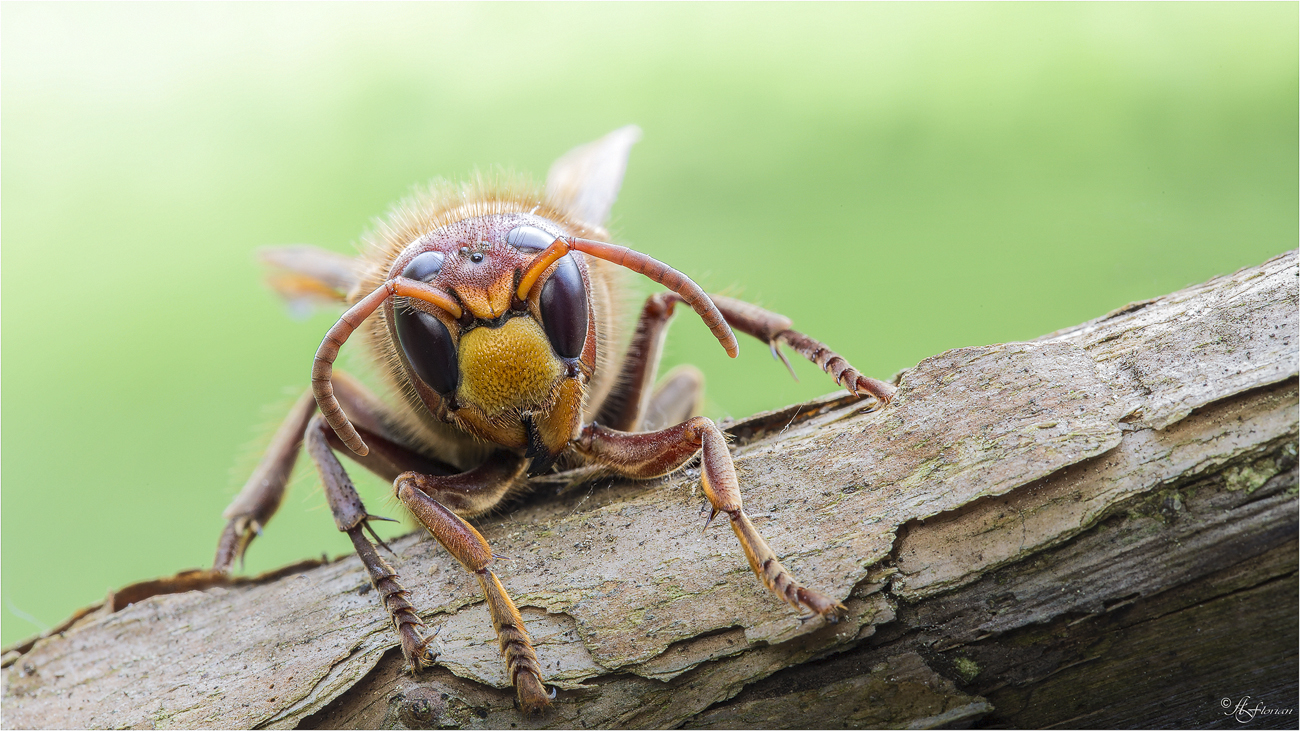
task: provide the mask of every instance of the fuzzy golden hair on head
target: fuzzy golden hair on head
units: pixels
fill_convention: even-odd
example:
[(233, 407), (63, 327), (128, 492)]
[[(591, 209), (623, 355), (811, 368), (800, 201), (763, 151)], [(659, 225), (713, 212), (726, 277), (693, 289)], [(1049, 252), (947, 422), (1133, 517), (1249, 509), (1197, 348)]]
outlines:
[[(393, 205), (385, 216), (377, 220), (361, 241), (361, 259), (364, 272), (358, 284), (348, 295), (353, 304), (388, 279), (392, 265), (410, 245), (428, 234), (464, 221), (493, 215), (525, 213), (549, 220), (575, 236), (603, 240), (610, 238), (606, 229), (586, 224), (550, 200), (542, 187), (526, 176), (499, 170), (489, 174), (476, 172), (463, 184), (437, 179)], [(610, 363), (611, 353), (622, 352), (609, 338), (625, 329), (618, 326), (627, 318), (629, 289), (621, 285), (628, 275), (620, 266), (575, 252), (586, 261), (591, 277), (591, 296), (604, 301), (598, 315), (605, 321), (598, 324), (596, 346), (597, 373), (601, 375), (584, 391), (586, 401), (598, 403), (613, 386), (620, 363)], [(442, 432), (443, 426), (433, 422), (420, 404), (420, 398), (408, 379), (382, 310), (360, 327), (369, 354), (392, 393), (399, 394), (401, 403), (394, 403), (392, 415), (400, 421), (392, 426), (406, 433)], [(488, 445), (463, 450), (472, 462)]]
[(366, 264), (366, 274), (358, 288), (351, 293), (350, 299), (353, 303), (387, 279), (388, 267), (407, 246), (428, 233), (463, 220), (496, 214), (530, 213), (555, 222), (578, 236), (606, 241), (608, 234), (604, 229), (590, 227), (550, 203), (542, 187), (526, 176), (504, 171), (487, 174), (476, 171), (466, 182), (458, 184), (439, 179), (401, 200), (362, 237), (362, 256)]

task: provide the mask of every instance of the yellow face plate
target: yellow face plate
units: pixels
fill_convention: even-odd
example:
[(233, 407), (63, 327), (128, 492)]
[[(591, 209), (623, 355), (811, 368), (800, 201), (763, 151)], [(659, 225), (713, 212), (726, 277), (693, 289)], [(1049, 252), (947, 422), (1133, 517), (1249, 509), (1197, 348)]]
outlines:
[(499, 328), (478, 327), (463, 334), (458, 345), (461, 379), (457, 392), (458, 401), (479, 407), (490, 420), (514, 410), (539, 407), (549, 402), (556, 382), (563, 374), (563, 366), (553, 353), (548, 339), (539, 324), (529, 316), (511, 318)]

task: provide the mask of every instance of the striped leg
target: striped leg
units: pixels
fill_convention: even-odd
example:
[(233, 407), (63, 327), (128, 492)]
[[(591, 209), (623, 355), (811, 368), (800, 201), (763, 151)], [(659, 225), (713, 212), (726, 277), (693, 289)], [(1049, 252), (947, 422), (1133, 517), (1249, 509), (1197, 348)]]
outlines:
[(470, 514), (481, 512), (480, 500), (490, 507), (512, 488), (523, 474), (526, 464), (524, 457), (500, 451), (475, 470), (455, 476), (433, 476), (410, 472), (400, 475), (395, 482), (395, 494), (452, 556), (476, 576), (489, 608), (509, 677), (516, 690), (521, 709), (529, 713), (544, 710), (551, 702), (541, 682), (540, 665), (519, 612), (490, 567), (494, 558), (491, 548), (482, 535), (447, 505)]
[(727, 513), (733, 530), (755, 574), (773, 593), (796, 609), (824, 617), (828, 622), (837, 622), (847, 610), (842, 604), (799, 584), (783, 566), (744, 512), (733, 463), (722, 433), (712, 421), (704, 417), (694, 417), (680, 424), (657, 432), (639, 433), (618, 432), (593, 424), (584, 427), (575, 445), (579, 451), (594, 461), (628, 477), (644, 479), (666, 474), (678, 468), (702, 450), (702, 486), (712, 508), (711, 520), (719, 513)]
[[(316, 411), (316, 401), (309, 391), (299, 398), (277, 431), (263, 458), (239, 494), (223, 514), (228, 522), (220, 538), (213, 565), (214, 574), (226, 574), (243, 555), (253, 538), (260, 535), (281, 504), (310, 420)], [(423, 456), (401, 445), (397, 437), (384, 426), (383, 414), (385, 407), (357, 381), (344, 372), (334, 372), (334, 384), (336, 395), (374, 447), (373, 452), (363, 457), (345, 448), (342, 442), (332, 431), (325, 435), (330, 445), (385, 479), (392, 480), (400, 473), (411, 470), (432, 474), (452, 474), (456, 469), (438, 460)]]
[(832, 376), (838, 384), (857, 396), (871, 395), (884, 404), (889, 403), (897, 389), (893, 385), (861, 374), (842, 357), (817, 340), (790, 328), (791, 319), (746, 302), (714, 294), (711, 298), (723, 314), (729, 325), (768, 344), (774, 356), (789, 366), (777, 343), (784, 343)]
[(382, 557), (364, 533), (368, 529), (377, 542), (378, 538), (367, 523), (374, 518), (368, 514), (350, 478), (331, 448), (330, 441), (333, 431), (322, 415), (318, 414), (311, 420), (306, 433), (306, 447), (321, 475), (324, 492), (338, 529), (348, 534), (398, 634), (404, 657), (412, 670), (417, 671), (432, 663), (435, 657), (423, 631), (425, 627), (409, 600), (409, 593), (399, 582), (396, 572)]

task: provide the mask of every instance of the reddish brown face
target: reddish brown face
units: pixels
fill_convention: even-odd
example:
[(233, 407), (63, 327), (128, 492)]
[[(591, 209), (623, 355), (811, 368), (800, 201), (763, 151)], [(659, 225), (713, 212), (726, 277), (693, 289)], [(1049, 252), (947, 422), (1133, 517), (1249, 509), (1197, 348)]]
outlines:
[(522, 301), (518, 296), (519, 281), (530, 263), (559, 236), (567, 233), (548, 220), (527, 214), (504, 214), (467, 219), (429, 234), (410, 245), (396, 261), (388, 274), (424, 282), (453, 296), (463, 311), (459, 319), (437, 307), (409, 298), (393, 298), (386, 310), (408, 376), (432, 412), (439, 413), (437, 400), (479, 435), (509, 446), (532, 446), (526, 416), (552, 411), (564, 380), (587, 381), (595, 364), (595, 335), (589, 298), (590, 282), (585, 260), (576, 252), (562, 257), (544, 273)]

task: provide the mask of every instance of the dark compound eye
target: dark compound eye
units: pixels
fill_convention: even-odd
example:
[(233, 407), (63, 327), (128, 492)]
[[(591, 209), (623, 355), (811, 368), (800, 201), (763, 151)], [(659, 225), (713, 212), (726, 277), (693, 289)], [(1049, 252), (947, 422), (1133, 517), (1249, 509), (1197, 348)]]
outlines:
[(523, 251), (540, 251), (545, 249), (555, 241), (556, 237), (532, 226), (520, 226), (511, 230), (507, 235), (507, 243)]
[(540, 299), (540, 308), (544, 329), (555, 351), (562, 357), (575, 358), (581, 354), (586, 339), (588, 322), (588, 304), (582, 277), (573, 255), (569, 254), (560, 259), (557, 267), (543, 287)]
[(428, 283), (439, 273), (444, 261), (443, 255), (435, 251), (429, 251), (420, 254), (413, 258), (402, 271), (402, 276), (411, 279)]
[(455, 391), (459, 380), (459, 372), (455, 349), (449, 332), (445, 325), (434, 316), (422, 311), (413, 309), (403, 309), (396, 312), (396, 328), (400, 344), (408, 361), (418, 377), (440, 394), (449, 395)]

